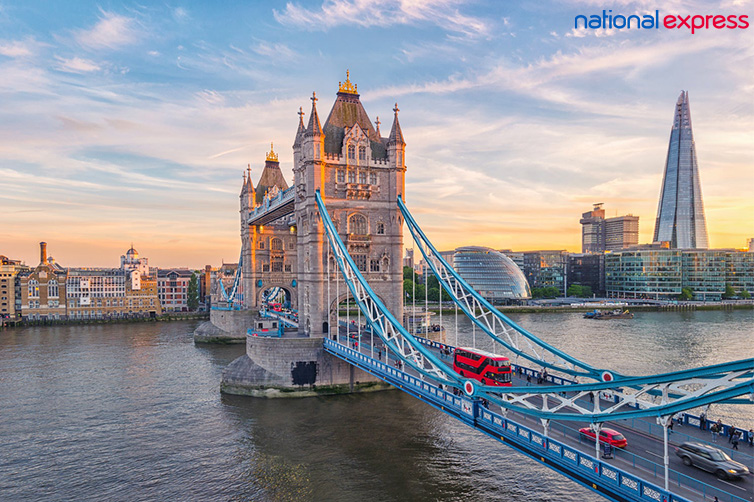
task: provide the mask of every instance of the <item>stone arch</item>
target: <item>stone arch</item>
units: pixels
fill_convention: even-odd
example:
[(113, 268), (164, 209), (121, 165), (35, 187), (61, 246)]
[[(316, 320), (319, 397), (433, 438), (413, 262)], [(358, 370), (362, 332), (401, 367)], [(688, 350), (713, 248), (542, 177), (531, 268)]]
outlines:
[[(282, 303), (285, 307), (286, 301), (289, 307), (295, 307), (295, 299), (292, 288), (287, 285), (283, 285), (279, 283), (271, 283), (269, 284), (264, 284), (260, 287), (258, 289), (257, 295), (258, 305), (262, 305), (265, 300), (265, 295), (269, 290), (277, 288), (283, 296), (284, 301), (277, 303)], [(280, 295), (276, 299), (280, 300)]]

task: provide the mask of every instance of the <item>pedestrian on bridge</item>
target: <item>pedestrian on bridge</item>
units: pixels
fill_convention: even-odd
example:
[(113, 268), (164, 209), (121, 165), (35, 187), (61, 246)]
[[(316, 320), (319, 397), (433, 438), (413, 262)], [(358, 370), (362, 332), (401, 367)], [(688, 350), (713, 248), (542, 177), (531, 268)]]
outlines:
[(705, 430), (706, 426), (706, 414), (703, 412), (699, 415), (700, 427), (701, 430)]
[(735, 450), (738, 450), (738, 445), (740, 437), (740, 433), (739, 431), (735, 431), (731, 438), (731, 441), (733, 446), (731, 447)]
[(729, 444), (732, 443), (734, 435), (737, 433), (736, 428), (732, 426), (730, 426), (728, 431), (728, 435), (729, 439), (728, 440)]

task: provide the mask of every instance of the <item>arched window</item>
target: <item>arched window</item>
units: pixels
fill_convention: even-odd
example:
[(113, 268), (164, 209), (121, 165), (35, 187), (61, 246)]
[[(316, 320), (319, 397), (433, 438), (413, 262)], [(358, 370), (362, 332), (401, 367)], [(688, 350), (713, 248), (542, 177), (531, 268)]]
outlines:
[(366, 159), (366, 149), (364, 146), (360, 146), (359, 149), (359, 160), (361, 161), (365, 161)]
[(271, 250), (278, 251), (282, 251), (283, 249), (283, 244), (281, 239), (277, 238), (273, 238), (271, 241)]
[(58, 297), (59, 295), (59, 286), (56, 280), (52, 279), (54, 280), (49, 281), (48, 284), (48, 297)]
[(39, 284), (37, 280), (33, 279), (29, 281), (28, 286), (28, 297), (35, 297), (33, 298), (39, 297)]
[(351, 160), (355, 160), (355, 146), (353, 145), (348, 145), (348, 159)]
[(353, 234), (364, 235), (368, 234), (367, 227), (367, 222), (366, 218), (362, 215), (357, 213), (352, 215), (349, 219), (349, 233)]

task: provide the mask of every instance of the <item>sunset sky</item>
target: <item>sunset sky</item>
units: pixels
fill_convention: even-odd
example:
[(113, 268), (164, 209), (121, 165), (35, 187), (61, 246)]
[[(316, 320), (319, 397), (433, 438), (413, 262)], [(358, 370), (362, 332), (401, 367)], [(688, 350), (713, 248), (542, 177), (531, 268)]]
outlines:
[(651, 241), (675, 102), (682, 90), (688, 90), (711, 247), (743, 247), (754, 234), (754, 27), (744, 30), (574, 30), (574, 17), (613, 9), (613, 14), (716, 14), (751, 14), (753, 2), (541, 1), (383, 0), (173, 2), (0, 1), (0, 254), (37, 264), (39, 240), (48, 242), (48, 251), (63, 266), (115, 266), (131, 244), (154, 265), (199, 267), (237, 261), (240, 248), (238, 201), (242, 173), (250, 162), (255, 183), (273, 141), (286, 177), (292, 179), (292, 149), (300, 105), (309, 115), (311, 91), (317, 91), (320, 117), (324, 120), (348, 68), (371, 120), (380, 117), (386, 135), (396, 101), (406, 143), (406, 201), (425, 232), (440, 250), (470, 244), (518, 250), (557, 249), (580, 251), (580, 214), (601, 201), (609, 215), (640, 215), (640, 242)]

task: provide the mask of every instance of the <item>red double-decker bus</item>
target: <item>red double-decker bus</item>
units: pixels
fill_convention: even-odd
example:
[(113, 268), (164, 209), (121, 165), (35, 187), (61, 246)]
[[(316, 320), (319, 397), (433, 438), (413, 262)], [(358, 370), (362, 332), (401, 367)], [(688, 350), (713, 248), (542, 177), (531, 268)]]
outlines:
[(459, 347), (454, 350), (453, 369), (462, 376), (474, 379), (480, 381), (483, 385), (504, 386), (512, 386), (511, 382), (512, 372), (510, 360), (506, 357), (481, 350), (472, 348)]

